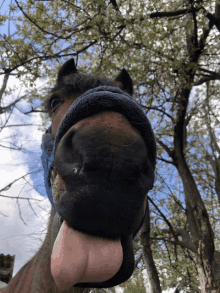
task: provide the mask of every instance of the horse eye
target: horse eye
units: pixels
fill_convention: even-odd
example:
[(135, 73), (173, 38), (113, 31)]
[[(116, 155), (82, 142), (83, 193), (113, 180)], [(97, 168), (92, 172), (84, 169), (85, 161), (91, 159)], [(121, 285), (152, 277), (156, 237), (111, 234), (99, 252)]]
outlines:
[(50, 106), (52, 110), (56, 108), (58, 104), (60, 104), (62, 102), (60, 98), (61, 97), (56, 96), (52, 96), (50, 100)]

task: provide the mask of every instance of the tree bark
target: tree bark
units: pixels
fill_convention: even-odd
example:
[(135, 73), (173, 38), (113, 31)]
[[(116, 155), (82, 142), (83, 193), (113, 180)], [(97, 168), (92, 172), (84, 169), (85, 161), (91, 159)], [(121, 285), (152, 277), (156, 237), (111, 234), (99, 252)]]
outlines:
[(150, 219), (149, 204), (147, 199), (147, 207), (146, 205), (147, 214), (146, 219), (142, 227), (141, 232), (141, 242), (143, 246), (144, 261), (146, 266), (147, 272), (149, 278), (150, 286), (150, 292), (148, 293), (161, 293), (162, 291), (160, 285), (160, 283), (158, 273), (153, 259), (152, 252), (150, 245), (151, 245), (150, 240)]
[[(197, 247), (198, 255), (197, 259), (198, 259), (197, 265), (201, 287), (204, 293), (207, 292), (218, 292), (218, 285), (215, 280), (212, 267), (214, 250), (214, 240), (212, 228), (209, 219), (208, 214), (196, 185), (195, 181), (187, 164), (184, 153), (184, 143), (183, 138), (185, 117), (190, 90), (184, 89), (180, 92), (179, 101), (180, 105), (177, 117), (177, 122), (174, 129), (174, 156), (175, 164), (182, 180), (185, 194), (185, 198), (187, 213), (188, 226)], [(195, 229), (198, 232), (195, 234)]]

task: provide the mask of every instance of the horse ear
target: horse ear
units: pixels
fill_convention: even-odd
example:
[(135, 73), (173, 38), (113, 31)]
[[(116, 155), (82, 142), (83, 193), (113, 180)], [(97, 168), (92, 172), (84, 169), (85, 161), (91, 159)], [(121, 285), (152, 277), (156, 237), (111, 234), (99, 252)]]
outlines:
[(71, 58), (71, 59), (65, 62), (60, 69), (58, 73), (57, 82), (58, 85), (62, 80), (63, 77), (71, 74), (72, 73), (77, 73), (77, 69), (75, 65), (75, 62), (73, 58)]
[(128, 72), (123, 68), (121, 71), (121, 72), (115, 80), (120, 82), (122, 85), (122, 89), (126, 91), (126, 92), (132, 96), (133, 92), (133, 83), (131, 78)]

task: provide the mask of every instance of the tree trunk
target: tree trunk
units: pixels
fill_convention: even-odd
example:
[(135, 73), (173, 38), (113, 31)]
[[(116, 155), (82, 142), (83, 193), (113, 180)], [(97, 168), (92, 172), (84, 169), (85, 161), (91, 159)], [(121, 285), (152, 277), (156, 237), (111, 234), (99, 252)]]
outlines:
[(144, 261), (146, 266), (148, 276), (150, 284), (150, 292), (148, 293), (161, 293), (162, 291), (160, 285), (160, 283), (158, 273), (153, 259), (152, 252), (150, 245), (150, 219), (149, 204), (147, 199), (146, 211), (147, 209), (147, 214), (146, 219), (142, 227), (141, 232), (141, 242), (143, 246)]
[(182, 181), (184, 189), (187, 214), (188, 227), (194, 242), (197, 248), (197, 260), (198, 258), (197, 266), (202, 293), (210, 292), (215, 293), (219, 292), (219, 287), (213, 273), (212, 264), (213, 266), (214, 248), (214, 240), (213, 233), (208, 214), (194, 179), (187, 164), (184, 153), (184, 142), (183, 140), (185, 128), (184, 124), (190, 89), (183, 89), (180, 93), (179, 99), (180, 105), (179, 112), (177, 116), (177, 122), (174, 131), (174, 150), (173, 159), (174, 161)]

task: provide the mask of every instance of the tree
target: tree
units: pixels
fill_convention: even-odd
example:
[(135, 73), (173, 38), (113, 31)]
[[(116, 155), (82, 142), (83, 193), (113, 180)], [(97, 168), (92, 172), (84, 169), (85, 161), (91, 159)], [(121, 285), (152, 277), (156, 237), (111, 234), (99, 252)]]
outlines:
[[(24, 4), (15, 0), (11, 13), (23, 13), (17, 20), (17, 28), (20, 35), (13, 38), (2, 38), (5, 50), (3, 55), (7, 53), (12, 65), (8, 66), (6, 60), (2, 59), (4, 66), (4, 75), (15, 73), (17, 77), (24, 80), (28, 73), (32, 76), (30, 82), (41, 75), (54, 74), (55, 61), (62, 63), (62, 57), (74, 56), (82, 69), (96, 74), (103, 73), (114, 76), (119, 68), (126, 67), (133, 78), (135, 86), (135, 98), (142, 105), (152, 122), (158, 145), (158, 160), (157, 177), (154, 190), (149, 196), (149, 205), (151, 213), (151, 226), (149, 220), (142, 231), (141, 238), (145, 251), (152, 252), (152, 259), (145, 253), (146, 268), (152, 268), (154, 259), (156, 267), (147, 273), (153, 276), (154, 283), (150, 288), (174, 286), (192, 292), (219, 292), (220, 284), (220, 264), (218, 211), (219, 205), (219, 162), (220, 158), (219, 145), (219, 82), (220, 78), (219, 57), (220, 34), (219, 30), (220, 8), (220, 0), (210, 1), (183, 0), (171, 1), (123, 1), (109, 1), (97, 0), (88, 2), (84, 0), (78, 1), (65, 0), (55, 1), (36, 1), (28, 0)], [(20, 43), (24, 47), (24, 51), (17, 50)]]

